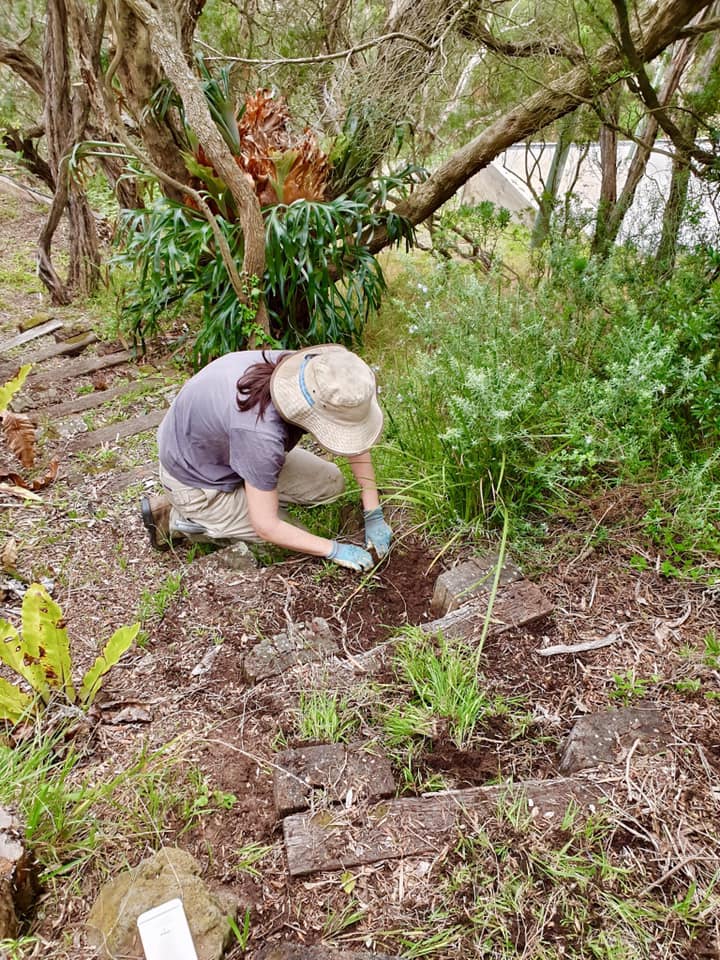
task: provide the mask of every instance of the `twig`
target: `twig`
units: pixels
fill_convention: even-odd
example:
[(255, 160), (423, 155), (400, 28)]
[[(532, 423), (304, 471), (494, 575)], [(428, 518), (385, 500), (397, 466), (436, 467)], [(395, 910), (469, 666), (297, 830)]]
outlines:
[(593, 640), (571, 645), (561, 644), (539, 649), (536, 652), (540, 655), (546, 657), (562, 654), (575, 654), (604, 647), (625, 639), (621, 629), (628, 624), (623, 624), (618, 630), (603, 637)]
[(703, 857), (696, 855), (692, 855), (687, 857), (666, 872), (659, 878), (644, 888), (637, 897), (642, 898), (651, 891), (664, 883), (678, 872), (686, 867), (689, 863), (700, 861), (709, 861), (714, 862), (714, 858)]
[(310, 64), (327, 62), (347, 58), (391, 40), (404, 40), (419, 46), (429, 53), (434, 52), (437, 42), (429, 44), (418, 37), (398, 32), (393, 32), (369, 40), (350, 48), (328, 54), (307, 57), (266, 59), (258, 58), (245, 58), (221, 55), (206, 57), (207, 61), (223, 60), (223, 62), (270, 67), (276, 66)]

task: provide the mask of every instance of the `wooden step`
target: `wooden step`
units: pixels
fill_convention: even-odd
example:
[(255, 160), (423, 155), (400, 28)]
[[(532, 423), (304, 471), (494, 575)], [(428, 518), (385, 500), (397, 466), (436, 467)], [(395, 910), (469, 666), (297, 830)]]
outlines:
[(471, 833), (476, 825), (521, 802), (527, 803), (527, 814), (539, 823), (559, 825), (570, 803), (577, 805), (579, 815), (593, 813), (601, 795), (600, 787), (579, 779), (561, 778), (549, 780), (532, 780), (503, 785), (473, 788), (378, 803), (370, 807), (333, 808), (295, 814), (284, 819), (283, 828), (289, 872), (294, 877), (322, 870), (338, 870), (383, 860), (441, 852), (446, 845), (455, 841), (460, 833)]
[[(32, 340), (53, 332), (63, 326), (63, 321), (56, 319), (51, 319), (46, 322), (38, 326), (33, 327), (6, 340), (0, 343), (0, 355), (23, 344)], [(19, 361), (18, 366), (23, 364)]]
[(97, 408), (118, 398), (132, 393), (156, 389), (162, 387), (166, 382), (161, 378), (147, 378), (140, 380), (135, 380), (108, 388), (104, 390), (100, 390), (57, 404), (46, 407), (41, 407), (27, 413), (30, 419), (37, 423), (40, 418), (53, 422), (67, 416)]
[(165, 416), (166, 410), (161, 409), (126, 420), (120, 421), (90, 432), (79, 434), (70, 440), (65, 448), (68, 453), (75, 453), (91, 449), (106, 444), (112, 444), (121, 439), (156, 428)]
[(40, 371), (32, 371), (29, 375), (26, 382), (30, 387), (47, 387), (53, 383), (82, 376), (99, 370), (118, 365), (133, 359), (133, 352), (129, 350), (125, 350), (103, 356), (83, 358), (65, 363), (52, 370)]

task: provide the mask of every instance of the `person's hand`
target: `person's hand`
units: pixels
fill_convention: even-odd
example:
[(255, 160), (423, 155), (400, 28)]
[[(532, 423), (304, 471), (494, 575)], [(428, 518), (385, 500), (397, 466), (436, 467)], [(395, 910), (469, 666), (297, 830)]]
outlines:
[(372, 556), (367, 551), (360, 547), (352, 544), (340, 543), (334, 540), (331, 551), (326, 558), (331, 560), (339, 565), (359, 572), (369, 570), (375, 565)]
[(392, 537), (392, 531), (389, 525), (385, 522), (382, 507), (378, 506), (372, 510), (363, 511), (363, 516), (365, 523), (365, 534), (366, 548), (375, 550), (379, 559), (387, 555)]

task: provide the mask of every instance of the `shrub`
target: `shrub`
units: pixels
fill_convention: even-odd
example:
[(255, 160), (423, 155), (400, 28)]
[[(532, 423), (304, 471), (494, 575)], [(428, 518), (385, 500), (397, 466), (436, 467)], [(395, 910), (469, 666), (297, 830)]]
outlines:
[(556, 249), (551, 254), (559, 270), (536, 285), (518, 284), (511, 292), (454, 264), (441, 265), (418, 283), (425, 296), (409, 305), (393, 304), (413, 347), (406, 368), (384, 391), (388, 425), (383, 471), (400, 496), (419, 505), (435, 525), (446, 528), (496, 519), (496, 503), (500, 497), (517, 517), (540, 507), (551, 508), (574, 494), (626, 480), (659, 481), (673, 486), (685, 476), (693, 475), (694, 522), (686, 515), (676, 526), (704, 531), (694, 542), (712, 549), (711, 518), (699, 518), (703, 501), (718, 503), (717, 469), (707, 466), (720, 436), (720, 405), (716, 381), (717, 341), (708, 335), (717, 319), (718, 284), (697, 278), (698, 264), (687, 267), (694, 282), (680, 274), (664, 299), (652, 296), (641, 279), (642, 264), (626, 269), (619, 259), (575, 270), (576, 251), (570, 250), (564, 264)]

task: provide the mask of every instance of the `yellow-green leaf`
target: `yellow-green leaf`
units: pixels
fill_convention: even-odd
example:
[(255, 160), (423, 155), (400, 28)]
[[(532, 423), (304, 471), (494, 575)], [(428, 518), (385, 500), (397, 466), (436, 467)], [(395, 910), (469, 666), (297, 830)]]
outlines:
[(0, 677), (0, 719), (8, 721), (14, 724), (19, 722), (33, 703), (33, 698), (28, 695), (6, 680)]
[(103, 651), (83, 679), (79, 693), (79, 700), (83, 705), (88, 706), (92, 703), (101, 685), (104, 676), (119, 660), (132, 644), (140, 628), (140, 622), (133, 625), (122, 627), (116, 631), (108, 641)]
[(0, 620), (0, 660), (26, 680), (35, 691), (47, 701), (49, 694), (49, 690), (38, 661), (37, 647), (32, 645), (28, 648), (18, 630), (5, 620)]
[[(49, 687), (63, 690), (70, 702), (75, 702), (75, 693), (72, 680), (69, 643), (61, 609), (40, 584), (32, 584), (26, 593), (23, 602), (22, 615), (23, 649), (25, 653), (37, 661), (45, 688)], [(42, 695), (47, 699), (46, 691)], [(40, 692), (40, 688), (32, 684)]]
[(21, 388), (27, 375), (32, 367), (31, 363), (21, 366), (17, 376), (0, 387), (0, 412), (4, 411), (7, 407), (14, 394), (18, 392)]

